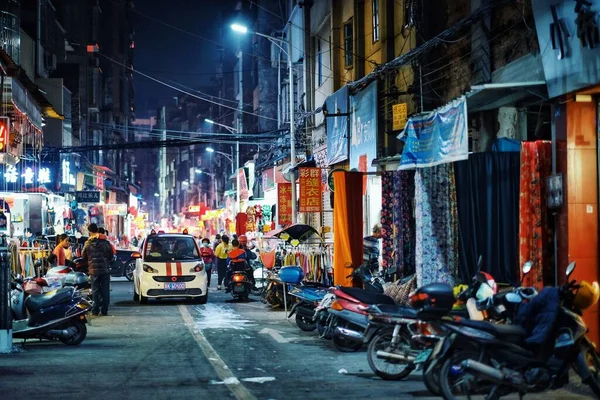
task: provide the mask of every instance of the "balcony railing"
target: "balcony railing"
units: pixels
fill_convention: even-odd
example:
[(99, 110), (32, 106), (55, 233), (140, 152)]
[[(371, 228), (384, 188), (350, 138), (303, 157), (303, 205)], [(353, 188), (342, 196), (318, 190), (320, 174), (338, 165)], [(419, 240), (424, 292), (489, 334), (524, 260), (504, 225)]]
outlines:
[(2, 0), (0, 3), (0, 46), (12, 59), (16, 64), (20, 63), (20, 0)]

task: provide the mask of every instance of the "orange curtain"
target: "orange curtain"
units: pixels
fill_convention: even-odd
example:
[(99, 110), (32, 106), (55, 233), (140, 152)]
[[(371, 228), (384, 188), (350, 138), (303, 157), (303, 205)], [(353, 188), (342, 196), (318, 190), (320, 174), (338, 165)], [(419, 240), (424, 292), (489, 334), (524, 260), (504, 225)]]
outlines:
[(363, 256), (363, 235), (362, 231), (363, 219), (362, 194), (363, 184), (363, 173), (338, 171), (333, 174), (335, 191), (334, 198), (334, 284), (349, 287), (354, 286), (351, 278), (346, 277), (352, 273), (350, 266), (357, 267), (362, 264)]

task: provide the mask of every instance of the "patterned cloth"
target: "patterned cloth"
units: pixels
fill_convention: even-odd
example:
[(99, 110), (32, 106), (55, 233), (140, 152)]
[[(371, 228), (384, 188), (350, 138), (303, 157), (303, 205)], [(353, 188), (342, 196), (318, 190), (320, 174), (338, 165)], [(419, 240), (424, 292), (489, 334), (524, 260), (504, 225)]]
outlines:
[(382, 256), (384, 269), (396, 265), (398, 274), (402, 277), (414, 273), (414, 257), (415, 225), (413, 212), (414, 190), (414, 170), (406, 170), (404, 171), (387, 171), (382, 174), (382, 211), (381, 215), (382, 237)]
[(415, 174), (415, 206), (416, 236), (415, 257), (417, 277), (417, 283), (418, 287), (431, 283), (446, 283), (453, 286), (456, 280), (458, 265), (458, 233), (456, 192), (454, 171), (453, 164), (443, 164), (433, 167), (418, 169)]
[(532, 261), (534, 265), (530, 273), (525, 276), (523, 286), (535, 286), (540, 288), (545, 284), (553, 284), (552, 276), (553, 272), (552, 264), (553, 232), (549, 224), (548, 216), (545, 205), (546, 194), (546, 179), (551, 173), (551, 142), (547, 141), (522, 142), (521, 161), (520, 194), (519, 244), (520, 267), (527, 261)]

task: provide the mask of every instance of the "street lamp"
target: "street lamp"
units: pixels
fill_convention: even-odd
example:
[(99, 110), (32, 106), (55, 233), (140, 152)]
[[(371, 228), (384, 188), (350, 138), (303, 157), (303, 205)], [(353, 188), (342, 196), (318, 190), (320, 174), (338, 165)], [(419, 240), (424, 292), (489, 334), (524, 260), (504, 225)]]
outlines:
[(232, 133), (238, 133), (238, 129), (235, 128), (227, 125), (216, 122), (210, 119), (205, 118), (204, 121), (207, 123), (215, 125), (220, 126), (226, 129)]
[[(291, 58), (292, 52), (291, 35), (288, 35), (288, 40), (272, 36), (249, 30), (246, 26), (235, 23), (231, 25), (231, 29), (236, 32), (243, 34), (251, 33), (258, 36), (263, 37), (267, 39), (280, 48), (283, 53), (287, 56), (289, 81), (290, 133), (290, 146), (291, 168), (292, 172), (294, 168), (296, 156), (295, 151), (295, 134), (294, 111), (294, 84), (293, 86), (294, 78), (293, 63)], [(292, 224), (296, 223), (296, 182), (294, 178), (291, 186), (292, 204)], [(287, 52), (282, 46), (282, 44), (287, 44)]]

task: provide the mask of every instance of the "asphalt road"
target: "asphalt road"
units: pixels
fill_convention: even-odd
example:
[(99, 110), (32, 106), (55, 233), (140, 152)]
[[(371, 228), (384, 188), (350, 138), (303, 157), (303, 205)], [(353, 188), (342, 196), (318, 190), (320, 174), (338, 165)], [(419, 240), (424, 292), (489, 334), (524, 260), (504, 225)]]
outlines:
[[(282, 311), (273, 311), (256, 299), (247, 303), (233, 303), (229, 295), (211, 288), (208, 305), (197, 305), (179, 301), (154, 301), (142, 306), (132, 300), (132, 284), (121, 280), (112, 282), (112, 301), (109, 316), (95, 318), (88, 328), (88, 337), (80, 346), (72, 347), (53, 342), (27, 342), (23, 348), (19, 341), (15, 341), (16, 353), (0, 355), (0, 399), (44, 398), (49, 399), (256, 399), (431, 399), (417, 373), (400, 382), (384, 381), (375, 376), (369, 368), (364, 351), (350, 354), (338, 352), (329, 342), (320, 339), (314, 334), (300, 331), (292, 320), (287, 321)], [(563, 390), (548, 394), (527, 396), (526, 399), (579, 399), (590, 398)]]

